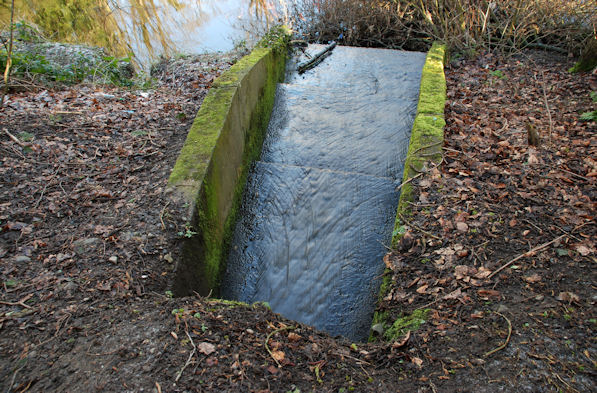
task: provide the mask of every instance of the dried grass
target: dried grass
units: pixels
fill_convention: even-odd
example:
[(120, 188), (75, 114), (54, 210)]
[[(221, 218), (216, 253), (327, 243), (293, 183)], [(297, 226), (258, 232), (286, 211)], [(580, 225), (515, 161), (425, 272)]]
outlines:
[(514, 51), (527, 47), (537, 47), (578, 55), (589, 40), (595, 38), (595, 27), (597, 20), (597, 4), (592, 0), (503, 0), (499, 1), (472, 0), (306, 0), (294, 8), (294, 25), (310, 41), (336, 40), (342, 33), (342, 42), (347, 45), (424, 50), (435, 40), (443, 41), (453, 50), (464, 53), (473, 53), (481, 49), (499, 49), (505, 51)]

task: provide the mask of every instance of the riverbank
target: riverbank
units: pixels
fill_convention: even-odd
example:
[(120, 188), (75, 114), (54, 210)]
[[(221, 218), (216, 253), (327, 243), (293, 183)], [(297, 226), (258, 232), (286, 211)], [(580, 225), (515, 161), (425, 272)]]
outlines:
[[(595, 179), (597, 175), (595, 124), (579, 121), (580, 114), (595, 109), (588, 92), (597, 89), (596, 76), (566, 73), (572, 63), (529, 51), (525, 56), (509, 58), (485, 55), (470, 61), (456, 61), (447, 69), (448, 95), (445, 157), (441, 168), (413, 180), (415, 200), (399, 252), (384, 258), (393, 273), (390, 291), (380, 308), (396, 318), (425, 323), (391, 342), (362, 344), (333, 338), (272, 313), (262, 305), (250, 306), (195, 297), (173, 299), (168, 291), (177, 241), (187, 233), (165, 194), (168, 176), (194, 117), (214, 78), (234, 60), (213, 58), (164, 63), (153, 72), (157, 80), (152, 90), (137, 90), (87, 84), (13, 93), (0, 113), (0, 196), (0, 387), (2, 391), (274, 391), (399, 391), (418, 392), (465, 391), (488, 391), (589, 391), (594, 389), (597, 355), (595, 301)], [(541, 146), (528, 148), (526, 122), (541, 134)]]

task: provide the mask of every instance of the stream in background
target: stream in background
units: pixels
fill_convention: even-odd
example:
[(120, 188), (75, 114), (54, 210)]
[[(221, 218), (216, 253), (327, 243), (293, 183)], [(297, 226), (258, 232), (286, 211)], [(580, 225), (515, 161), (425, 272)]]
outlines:
[[(24, 21), (38, 27), (49, 40), (88, 44), (106, 48), (109, 53), (119, 56), (125, 56), (132, 53), (136, 62), (145, 69), (161, 55), (192, 54), (232, 50), (235, 46), (251, 46), (274, 24), (287, 20), (288, 8), (285, 0), (78, 0), (74, 2), (65, 0), (15, 0), (15, 21)], [(0, 0), (0, 27), (7, 29), (10, 18), (10, 0)]]

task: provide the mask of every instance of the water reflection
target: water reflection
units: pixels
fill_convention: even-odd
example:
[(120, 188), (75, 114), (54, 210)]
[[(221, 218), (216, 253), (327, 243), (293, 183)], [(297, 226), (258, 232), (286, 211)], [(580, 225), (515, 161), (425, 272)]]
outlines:
[[(81, 42), (104, 47), (114, 54), (123, 55), (132, 52), (139, 63), (146, 65), (161, 54), (196, 53), (231, 50), (235, 45), (244, 43), (251, 45), (273, 23), (284, 19), (288, 14), (285, 0), (79, 0), (75, 2), (63, 0), (15, 0), (16, 20), (26, 20), (38, 26), (52, 39), (70, 42)], [(8, 25), (10, 0), (0, 0), (0, 21), (4, 27)]]

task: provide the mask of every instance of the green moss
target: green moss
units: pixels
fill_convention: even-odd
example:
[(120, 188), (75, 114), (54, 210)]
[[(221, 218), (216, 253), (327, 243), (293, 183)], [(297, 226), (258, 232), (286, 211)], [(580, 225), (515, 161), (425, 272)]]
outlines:
[(429, 51), (423, 69), (420, 90), (419, 101), (417, 111), (418, 114), (439, 114), (443, 115), (446, 97), (446, 82), (443, 68), (445, 55), (445, 47), (436, 42)]
[(184, 183), (185, 194), (189, 196), (196, 195), (204, 176), (221, 130), (225, 125), (233, 96), (237, 90), (233, 88), (222, 88), (218, 89), (211, 89), (204, 101), (189, 131), (184, 145), (169, 178), (169, 185), (178, 185)]
[(182, 193), (184, 199), (194, 207), (190, 226), (197, 229), (198, 235), (183, 244), (181, 260), (177, 263), (177, 272), (173, 288), (178, 296), (196, 291), (203, 295), (218, 295), (220, 278), (225, 269), (224, 261), (251, 163), (259, 157), (274, 101), (276, 85), (284, 77), (287, 39), (277, 41), (279, 45), (266, 48), (258, 47), (219, 77), (210, 90), (195, 120), (179, 157), (169, 179), (169, 185)]
[[(408, 202), (413, 202), (413, 189), (409, 180), (428, 168), (425, 168), (427, 162), (440, 163), (442, 159), (442, 146), (444, 137), (443, 130), (445, 125), (444, 112), (446, 97), (446, 84), (443, 66), (446, 56), (445, 46), (435, 42), (428, 53), (422, 74), (417, 112), (413, 125), (403, 176), (403, 185), (400, 191), (400, 197), (395, 222), (392, 241), (392, 247), (398, 243), (404, 232), (399, 229), (406, 224), (401, 217), (407, 217), (411, 215), (411, 208)], [(391, 271), (386, 269), (379, 295), (380, 303), (388, 292), (391, 286)], [(387, 312), (377, 311), (374, 315), (373, 324), (386, 323), (388, 316)], [(370, 341), (374, 339), (372, 335)]]
[(597, 67), (597, 39), (590, 38), (587, 43), (579, 60), (568, 72), (589, 72), (593, 70)]
[(405, 334), (409, 331), (416, 331), (421, 325), (427, 321), (430, 309), (416, 309), (412, 314), (408, 315), (404, 315), (394, 321), (392, 325), (384, 332), (384, 338), (389, 341), (394, 340)]
[(226, 72), (224, 73), (212, 84), (212, 88), (231, 87), (233, 86), (238, 87), (243, 79), (253, 66), (265, 56), (269, 54), (271, 50), (267, 48), (260, 48), (258, 47), (249, 54), (238, 61)]

